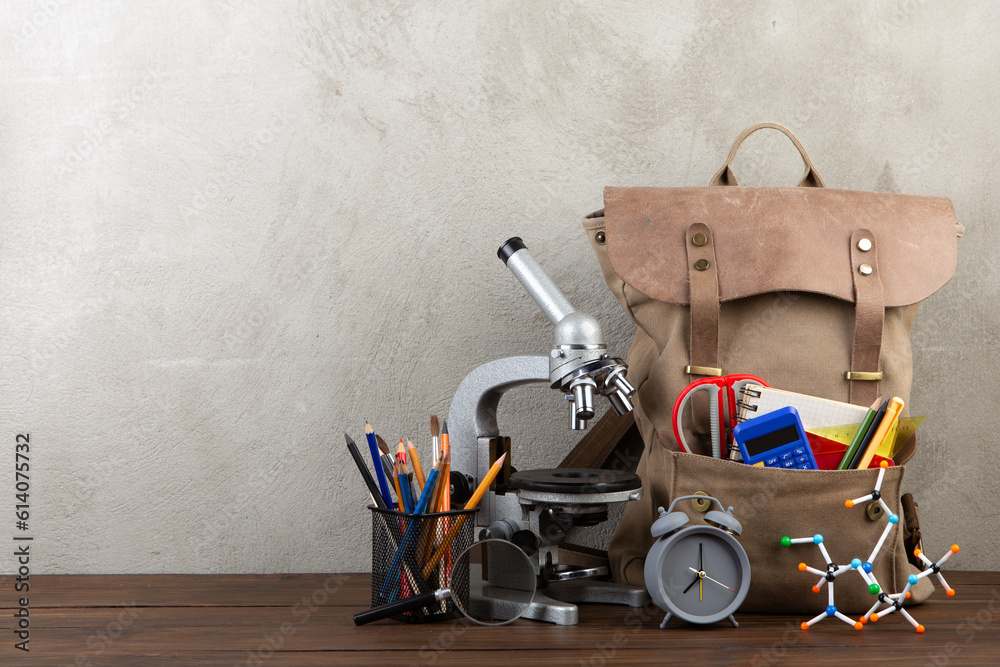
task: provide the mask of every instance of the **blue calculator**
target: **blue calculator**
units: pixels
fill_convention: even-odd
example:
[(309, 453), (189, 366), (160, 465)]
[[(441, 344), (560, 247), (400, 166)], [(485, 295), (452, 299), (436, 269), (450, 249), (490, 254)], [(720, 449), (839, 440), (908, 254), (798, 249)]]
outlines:
[(815, 470), (818, 468), (797, 410), (790, 405), (743, 422), (735, 426), (733, 436), (745, 463), (752, 465), (776, 468)]

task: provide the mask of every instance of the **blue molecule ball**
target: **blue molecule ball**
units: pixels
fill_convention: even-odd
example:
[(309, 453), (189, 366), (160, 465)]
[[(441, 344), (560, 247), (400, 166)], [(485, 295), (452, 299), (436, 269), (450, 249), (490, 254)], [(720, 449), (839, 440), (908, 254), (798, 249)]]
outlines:
[(830, 605), (826, 607), (826, 612), (828, 616), (833, 616), (835, 615), (837, 610), (835, 606), (834, 605)]

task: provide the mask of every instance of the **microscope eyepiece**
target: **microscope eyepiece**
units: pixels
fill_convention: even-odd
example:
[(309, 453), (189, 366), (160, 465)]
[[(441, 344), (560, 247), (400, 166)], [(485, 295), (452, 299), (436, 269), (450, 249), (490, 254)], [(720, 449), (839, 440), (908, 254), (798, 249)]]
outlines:
[(502, 245), (500, 247), (497, 252), (498, 257), (506, 264), (511, 256), (518, 251), (526, 248), (526, 246), (520, 237), (515, 236), (509, 239)]

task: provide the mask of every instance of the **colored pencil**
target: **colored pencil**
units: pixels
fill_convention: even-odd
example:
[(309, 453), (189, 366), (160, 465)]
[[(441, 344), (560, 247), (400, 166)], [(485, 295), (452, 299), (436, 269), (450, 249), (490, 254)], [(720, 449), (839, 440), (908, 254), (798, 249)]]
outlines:
[(451, 490), (450, 479), (450, 465), (451, 461), (449, 435), (447, 425), (447, 420), (444, 420), (441, 431), (441, 440), (442, 452), (446, 459), (445, 467), (443, 472), (442, 497), (441, 509), (446, 512), (451, 510), (451, 501), (450, 494)]
[(427, 512), (429, 503), (434, 493), (434, 487), (443, 466), (443, 462), (439, 462), (431, 471), (427, 478), (427, 482), (418, 500), (415, 510), (415, 514), (422, 514)]
[[(403, 556), (412, 541), (419, 532), (417, 528), (420, 521), (411, 521), (400, 542), (380, 591), (380, 596), (385, 597), (400, 566), (403, 562)], [(414, 514), (421, 514), (426, 512), (429, 503), (434, 493), (434, 486), (433, 481), (439, 474), (444, 462), (440, 462), (432, 471), (424, 490), (420, 497), (414, 510)], [(394, 600), (396, 594), (394, 590), (389, 601)]]
[(399, 511), (404, 512), (406, 511), (399, 479), (399, 464), (397, 463), (393, 466), (392, 477), (396, 491), (397, 505)]
[(409, 439), (406, 440), (407, 451), (412, 462), (418, 486), (418, 493), (422, 492), (423, 487), (426, 483), (424, 472), (418, 455), (417, 449)]
[[(427, 580), (448, 549), (467, 519), (469, 515), (463, 515), (456, 520), (429, 562), (425, 566), (423, 572), (423, 578)], [(505, 452), (494, 463), (465, 506), (464, 510), (470, 510), (476, 507), (500, 471), (506, 456)]]
[(446, 481), (446, 471), (450, 465), (450, 452), (446, 455), (442, 455), (438, 462), (440, 466), (440, 472), (436, 479), (435, 487), (432, 498), (430, 502), (428, 511), (431, 513), (442, 511), (442, 505), (444, 496), (443, 487)]
[(857, 469), (861, 459), (884, 416), (889, 405), (890, 399), (886, 398), (880, 405), (859, 447), (851, 461), (848, 469)]
[(882, 398), (878, 397), (873, 403), (866, 414), (855, 435), (850, 443), (846, 452), (836, 470), (844, 470), (848, 469), (850, 464), (859, 448), (876, 414)]
[(366, 422), (365, 432), (379, 485), (380, 491), (385, 501), (387, 506), (392, 506), (392, 499), (388, 484), (387, 478), (381, 464), (378, 446), (374, 435), (374, 431), (369, 422)]
[(406, 459), (405, 447), (401, 437), (397, 453), (399, 483), (403, 498), (403, 502), (407, 513), (412, 513), (415, 505), (415, 501), (412, 492), (410, 478), (410, 474)]

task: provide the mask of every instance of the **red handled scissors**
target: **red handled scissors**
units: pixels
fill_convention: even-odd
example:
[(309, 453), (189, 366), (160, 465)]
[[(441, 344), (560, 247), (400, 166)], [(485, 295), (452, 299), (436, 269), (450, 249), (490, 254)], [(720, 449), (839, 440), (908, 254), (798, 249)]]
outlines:
[(683, 452), (692, 453), (684, 437), (684, 430), (681, 423), (683, 413), (691, 397), (700, 390), (708, 393), (710, 406), (710, 431), (713, 457), (720, 459), (723, 455), (723, 444), (728, 445), (729, 435), (737, 422), (737, 394), (748, 384), (769, 385), (760, 378), (750, 374), (736, 374), (724, 376), (704, 378), (690, 383), (680, 394), (675, 402), (672, 415), (673, 428), (676, 439)]

